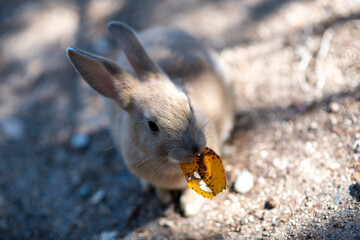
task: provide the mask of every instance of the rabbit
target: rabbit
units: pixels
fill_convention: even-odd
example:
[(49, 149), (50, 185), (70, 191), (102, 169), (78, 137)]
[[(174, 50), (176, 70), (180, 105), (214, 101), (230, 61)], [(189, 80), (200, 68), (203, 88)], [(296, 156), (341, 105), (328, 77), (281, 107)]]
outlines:
[(155, 28), (144, 31), (138, 35), (130, 27), (123, 23), (113, 21), (108, 24), (108, 29), (119, 43), (123, 51), (119, 58), (119, 64), (106, 58), (89, 53), (73, 47), (67, 49), (68, 58), (76, 70), (92, 88), (105, 97), (105, 110), (109, 120), (109, 127), (115, 143), (119, 150), (129, 170), (135, 175), (144, 181), (154, 186), (157, 194), (162, 202), (167, 203), (171, 201), (171, 190), (181, 190), (180, 206), (185, 216), (190, 216), (195, 214), (201, 209), (204, 199), (189, 188), (180, 167), (179, 163), (189, 162), (193, 161), (194, 157), (204, 151), (206, 146), (212, 149), (219, 154), (223, 143), (228, 137), (233, 127), (234, 113), (234, 100), (231, 84), (213, 53), (209, 51), (196, 39), (183, 31), (169, 28)]

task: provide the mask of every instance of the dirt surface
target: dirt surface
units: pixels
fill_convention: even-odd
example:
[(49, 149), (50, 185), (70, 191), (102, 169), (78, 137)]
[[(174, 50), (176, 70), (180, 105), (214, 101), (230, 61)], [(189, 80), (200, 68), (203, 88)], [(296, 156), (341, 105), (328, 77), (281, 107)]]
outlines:
[[(262, 239), (360, 239), (360, 184), (355, 184), (360, 178), (360, 0), (332, 0), (294, 1), (288, 0), (198, 1), (194, 0), (178, 1), (134, 1), (104, 0), (50, 1), (2, 0), (0, 6), (0, 239)], [(80, 79), (70, 65), (65, 56), (66, 47), (73, 45), (91, 52), (115, 58), (117, 46), (106, 30), (106, 23), (110, 20), (124, 21), (139, 31), (154, 26), (172, 26), (186, 30), (217, 50), (233, 81), (237, 100), (237, 116), (235, 129), (224, 149), (223, 156), (228, 182), (228, 190), (205, 204), (201, 213), (191, 218), (184, 218), (179, 213), (177, 203), (162, 207), (152, 191), (142, 192), (139, 182), (126, 169), (106, 129), (106, 120), (102, 117), (102, 99)], [(251, 190), (243, 195), (231, 189), (237, 174), (246, 169), (253, 175), (255, 183)], [(73, 136), (83, 137), (74, 141)]]

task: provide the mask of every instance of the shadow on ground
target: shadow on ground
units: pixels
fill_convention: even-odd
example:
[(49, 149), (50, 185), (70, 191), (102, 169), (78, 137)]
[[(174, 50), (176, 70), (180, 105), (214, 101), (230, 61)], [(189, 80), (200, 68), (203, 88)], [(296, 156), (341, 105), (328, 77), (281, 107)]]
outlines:
[[(94, 119), (88, 116), (99, 115), (101, 103), (96, 95), (82, 84), (65, 57), (65, 48), (69, 45), (75, 45), (88, 51), (115, 57), (115, 43), (106, 32), (106, 23), (110, 20), (117, 20), (126, 22), (138, 31), (156, 25), (169, 25), (179, 22), (179, 26), (194, 31), (194, 22), (203, 21), (202, 11), (223, 10), (226, 1), (200, 1), (190, 0), (186, 2), (133, 0), (119, 2), (108, 0), (104, 3), (84, 0), (56, 2), (52, 1), (21, 1), (0, 1), (0, 30), (1, 53), (5, 57), (0, 59), (0, 128), (9, 119), (15, 119), (20, 125), (21, 135), (11, 140), (0, 130), (0, 238), (7, 239), (17, 238), (76, 239), (91, 238), (116, 229), (118, 237), (122, 237), (149, 224), (155, 220), (166, 216), (177, 207), (172, 206), (162, 207), (152, 191), (142, 192), (139, 182), (126, 169), (104, 125), (92, 127), (84, 132), (90, 137), (90, 145), (83, 149), (73, 149), (69, 144), (69, 139), (88, 123), (84, 119)], [(317, 111), (326, 110), (330, 101), (351, 98), (360, 101), (360, 89), (358, 85), (354, 90), (333, 93), (317, 101), (309, 102), (295, 102), (287, 108), (280, 107), (256, 108), (238, 114), (236, 125), (230, 144), (235, 145), (242, 151), (252, 148), (252, 136), (248, 133), (259, 125), (269, 125), (274, 122), (287, 122)], [(247, 19), (236, 19), (222, 28), (199, 32), (198, 36), (211, 46), (219, 50), (237, 46), (247, 46), (254, 42), (262, 40), (254, 30), (255, 26), (261, 25), (293, 0), (261, 1), (244, 1), (233, 6), (238, 8), (240, 15), (245, 8), (248, 12)], [(331, 238), (359, 237), (357, 232), (347, 231), (339, 216), (331, 216), (331, 221), (321, 226), (326, 229), (335, 228), (333, 233), (323, 233), (309, 221), (308, 239), (314, 234), (324, 234)], [(70, 30), (58, 28), (64, 33), (55, 39), (51, 38), (44, 23), (62, 17), (63, 13), (69, 14), (74, 32), (67, 34)], [(321, 35), (325, 29), (336, 24), (359, 18), (359, 13), (354, 13), (347, 16), (334, 16), (307, 28), (315, 28), (314, 34)], [(31, 35), (21, 35), (39, 23), (44, 24), (43, 32), (33, 31)], [(43, 38), (27, 38), (42, 35), (48, 40), (34, 46), (27, 46)], [(209, 238), (221, 238), (221, 233), (208, 233)], [(24, 36), (15, 47), (10, 43), (18, 37)], [(358, 197), (354, 187), (350, 186), (350, 195)], [(356, 229), (356, 219), (352, 219), (349, 212), (348, 220), (354, 222), (352, 229)], [(17, 47), (27, 50), (20, 54), (15, 51)], [(48, 11), (52, 12), (45, 18), (41, 14)], [(212, 36), (206, 36), (210, 32), (217, 32)], [(173, 233), (168, 229), (168, 237)], [(207, 22), (216, 21), (209, 18)], [(193, 15), (195, 20), (188, 18)], [(14, 48), (9, 52), (9, 46)], [(114, 4), (113, 9), (108, 5)], [(51, 25), (51, 29), (58, 27)], [(355, 204), (351, 207), (359, 207)]]

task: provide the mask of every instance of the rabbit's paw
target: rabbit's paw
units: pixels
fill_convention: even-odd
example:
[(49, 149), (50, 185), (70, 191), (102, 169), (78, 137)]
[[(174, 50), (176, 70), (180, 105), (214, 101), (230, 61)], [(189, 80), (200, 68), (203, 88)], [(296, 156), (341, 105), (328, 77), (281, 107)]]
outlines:
[(171, 192), (168, 190), (162, 188), (156, 187), (155, 188), (157, 197), (158, 197), (162, 204), (169, 204), (172, 200)]
[(189, 217), (194, 215), (200, 212), (201, 208), (206, 200), (205, 198), (199, 195), (195, 192), (189, 188), (187, 188), (182, 194), (180, 200), (180, 206), (184, 216)]

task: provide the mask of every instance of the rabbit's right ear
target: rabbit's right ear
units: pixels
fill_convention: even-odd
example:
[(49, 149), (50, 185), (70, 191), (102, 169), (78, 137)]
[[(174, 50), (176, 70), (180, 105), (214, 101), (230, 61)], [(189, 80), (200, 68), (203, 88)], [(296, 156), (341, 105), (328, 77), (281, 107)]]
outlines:
[(128, 59), (134, 70), (140, 79), (145, 81), (154, 76), (159, 76), (163, 75), (163, 73), (150, 58), (144, 48), (142, 44), (136, 34), (134, 30), (133, 30), (128, 26), (121, 22), (113, 21), (108, 23), (108, 29), (113, 36), (118, 40)]
[(126, 108), (131, 104), (132, 96), (134, 96), (136, 90), (139, 83), (133, 76), (121, 68), (114, 62), (110, 60), (81, 50), (73, 47), (69, 47), (66, 52), (69, 59), (73, 66), (92, 88), (102, 95), (115, 100), (119, 103), (121, 107)]

